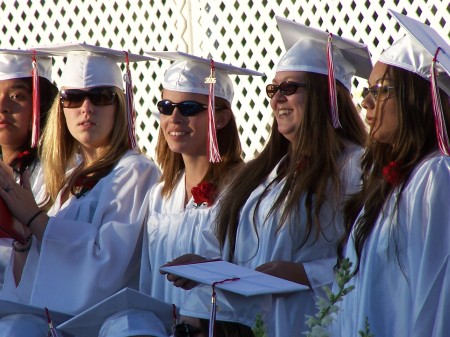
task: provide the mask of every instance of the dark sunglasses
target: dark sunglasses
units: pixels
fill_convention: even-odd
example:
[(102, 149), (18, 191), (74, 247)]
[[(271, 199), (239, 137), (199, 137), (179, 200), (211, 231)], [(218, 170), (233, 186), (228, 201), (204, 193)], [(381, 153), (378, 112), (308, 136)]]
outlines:
[(193, 101), (183, 101), (178, 103), (174, 103), (169, 100), (162, 100), (157, 102), (157, 107), (160, 113), (166, 115), (172, 115), (175, 108), (178, 108), (180, 112), (183, 116), (193, 116), (204, 110), (208, 108), (208, 106), (199, 102)]
[(61, 91), (60, 95), (60, 99), (61, 103), (64, 108), (78, 108), (82, 106), (84, 102), (88, 97), (91, 103), (97, 106), (105, 106), (114, 104), (116, 102), (117, 94), (115, 87), (97, 87), (87, 90), (69, 89)]
[(201, 333), (201, 329), (199, 328), (194, 327), (191, 325), (187, 323), (180, 323), (182, 324), (177, 324), (174, 328), (174, 337), (193, 337)]
[(375, 100), (378, 100), (380, 94), (384, 96), (379, 100), (385, 100), (389, 98), (390, 91), (395, 88), (392, 86), (377, 84), (374, 85), (368, 88), (366, 87), (363, 88), (362, 97), (365, 98), (369, 95), (369, 92)]
[(271, 98), (275, 95), (278, 90), (280, 90), (281, 94), (287, 96), (291, 95), (295, 93), (299, 87), (306, 87), (306, 83), (300, 83), (288, 81), (284, 82), (283, 82), (278, 85), (272, 84), (268, 84), (266, 87), (266, 92), (268, 97)]

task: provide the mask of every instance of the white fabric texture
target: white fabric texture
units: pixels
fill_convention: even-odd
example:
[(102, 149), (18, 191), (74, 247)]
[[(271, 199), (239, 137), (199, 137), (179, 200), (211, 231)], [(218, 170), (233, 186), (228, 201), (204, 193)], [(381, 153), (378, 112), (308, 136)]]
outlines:
[(166, 276), (159, 273), (159, 268), (164, 264), (182, 255), (191, 253), (200, 255), (207, 258), (215, 258), (220, 256), (219, 244), (211, 228), (211, 224), (214, 216), (215, 205), (210, 207), (202, 206), (195, 208), (193, 198), (184, 208), (185, 196), (185, 176), (183, 172), (170, 198), (162, 198), (161, 193), (163, 183), (158, 184), (151, 192), (150, 201), (149, 219), (147, 224), (143, 247), (143, 254), (141, 264), (140, 291), (168, 303), (180, 306), (186, 295), (186, 290), (174, 287), (171, 282), (166, 280)]
[(11, 314), (0, 318), (0, 337), (43, 337), (47, 336), (48, 329), (48, 325), (47, 321), (43, 318), (32, 314)]
[(35, 239), (30, 250), (19, 286), (15, 286), (11, 264), (9, 265), (3, 290), (0, 294), (0, 298), (43, 307), (69, 314), (76, 314), (127, 286), (137, 286), (139, 259), (141, 252), (142, 229), (147, 213), (147, 200), (149, 191), (159, 178), (159, 171), (155, 164), (147, 157), (130, 149), (109, 174), (98, 182), (93, 189), (79, 199), (72, 195), (62, 206), (60, 202), (61, 192), (48, 214), (50, 218), (41, 244)]
[[(344, 297), (337, 321), (332, 327), (333, 332), (332, 336), (359, 337), (358, 331), (363, 330), (366, 316), (370, 325), (370, 332), (376, 336), (416, 337), (425, 336), (430, 337), (447, 336), (450, 330), (450, 266), (449, 262), (450, 250), (450, 209), (448, 205), (450, 178), (450, 158), (437, 154), (425, 159), (415, 170), (403, 193), (396, 213), (394, 207), (398, 194), (398, 190), (391, 196), (378, 219), (364, 248), (359, 273), (349, 282), (356, 288)], [(346, 254), (355, 265), (356, 259), (352, 237), (346, 249)]]
[[(332, 267), (328, 270), (322, 270), (324, 261), (336, 260), (336, 244), (342, 231), (342, 222), (341, 203), (338, 211), (333, 219), (331, 205), (337, 201), (331, 200), (322, 206), (320, 217), (323, 234), (314, 242), (315, 234), (314, 230), (305, 244), (300, 247), (306, 229), (304, 223), (306, 216), (304, 205), (304, 196), (299, 201), (299, 217), (292, 217), (279, 229), (281, 210), (277, 210), (265, 221), (266, 216), (285, 183), (285, 179), (274, 185), (260, 204), (255, 223), (253, 219), (256, 204), (261, 194), (269, 183), (275, 178), (279, 165), (277, 165), (264, 182), (254, 190), (241, 210), (239, 226), (237, 230), (235, 254), (233, 262), (253, 269), (267, 262), (280, 260), (304, 264), (309, 279), (313, 282), (312, 287), (325, 284), (331, 284), (334, 277)], [(314, 291), (304, 291), (299, 293), (273, 297), (272, 321), (267, 323), (269, 336), (303, 336), (303, 332), (307, 330), (305, 323), (305, 315), (312, 315), (316, 312)], [(360, 182), (360, 157), (363, 151), (359, 146), (349, 145), (346, 153), (342, 154), (341, 163), (342, 202), (347, 194), (353, 193), (358, 189)], [(227, 260), (229, 249), (226, 245), (223, 258)]]

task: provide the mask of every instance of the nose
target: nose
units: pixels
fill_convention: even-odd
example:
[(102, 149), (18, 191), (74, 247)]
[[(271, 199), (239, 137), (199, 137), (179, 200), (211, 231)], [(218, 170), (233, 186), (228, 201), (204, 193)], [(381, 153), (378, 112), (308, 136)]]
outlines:
[(94, 111), (94, 104), (90, 101), (88, 97), (85, 97), (85, 98), (81, 107), (81, 112), (84, 113), (93, 113)]
[(170, 117), (170, 122), (173, 124), (180, 124), (185, 123), (188, 118), (187, 116), (183, 116), (180, 111), (178, 107), (175, 107), (175, 108), (171, 116)]
[(11, 101), (8, 95), (6, 94), (0, 94), (0, 112), (4, 114), (9, 113), (11, 110), (10, 105), (10, 101)]
[(270, 104), (273, 110), (275, 110), (277, 102), (283, 102), (287, 101), (287, 100), (286, 96), (282, 94), (280, 90), (276, 90), (278, 91), (274, 94), (270, 100)]
[(375, 102), (371, 94), (368, 94), (363, 100), (361, 104), (362, 107), (367, 110), (374, 109), (375, 105)]

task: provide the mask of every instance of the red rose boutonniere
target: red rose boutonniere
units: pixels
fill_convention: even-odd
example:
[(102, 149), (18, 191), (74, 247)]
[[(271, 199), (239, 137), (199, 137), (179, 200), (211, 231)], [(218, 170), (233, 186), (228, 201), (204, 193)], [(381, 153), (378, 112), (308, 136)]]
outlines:
[(396, 161), (392, 161), (387, 165), (383, 167), (382, 172), (384, 179), (390, 184), (395, 187), (396, 186), (400, 183), (403, 177), (402, 176), (400, 164)]
[(197, 208), (203, 204), (206, 204), (207, 207), (210, 207), (214, 202), (217, 195), (217, 190), (216, 186), (212, 183), (204, 181), (191, 189), (191, 191), (194, 201), (196, 209)]

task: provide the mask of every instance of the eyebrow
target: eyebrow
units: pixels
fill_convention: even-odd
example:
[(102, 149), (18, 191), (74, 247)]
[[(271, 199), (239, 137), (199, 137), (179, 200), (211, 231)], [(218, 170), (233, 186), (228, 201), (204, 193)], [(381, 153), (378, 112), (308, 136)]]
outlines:
[(31, 86), (26, 84), (17, 84), (12, 86), (8, 89), (18, 90), (16, 89), (22, 89), (31, 91)]
[[(392, 80), (388, 77), (382, 77), (376, 80), (374, 85), (381, 82), (382, 81), (390, 81)], [(369, 82), (371, 81), (369, 81), (367, 82), (369, 86), (371, 86), (373, 85)]]

